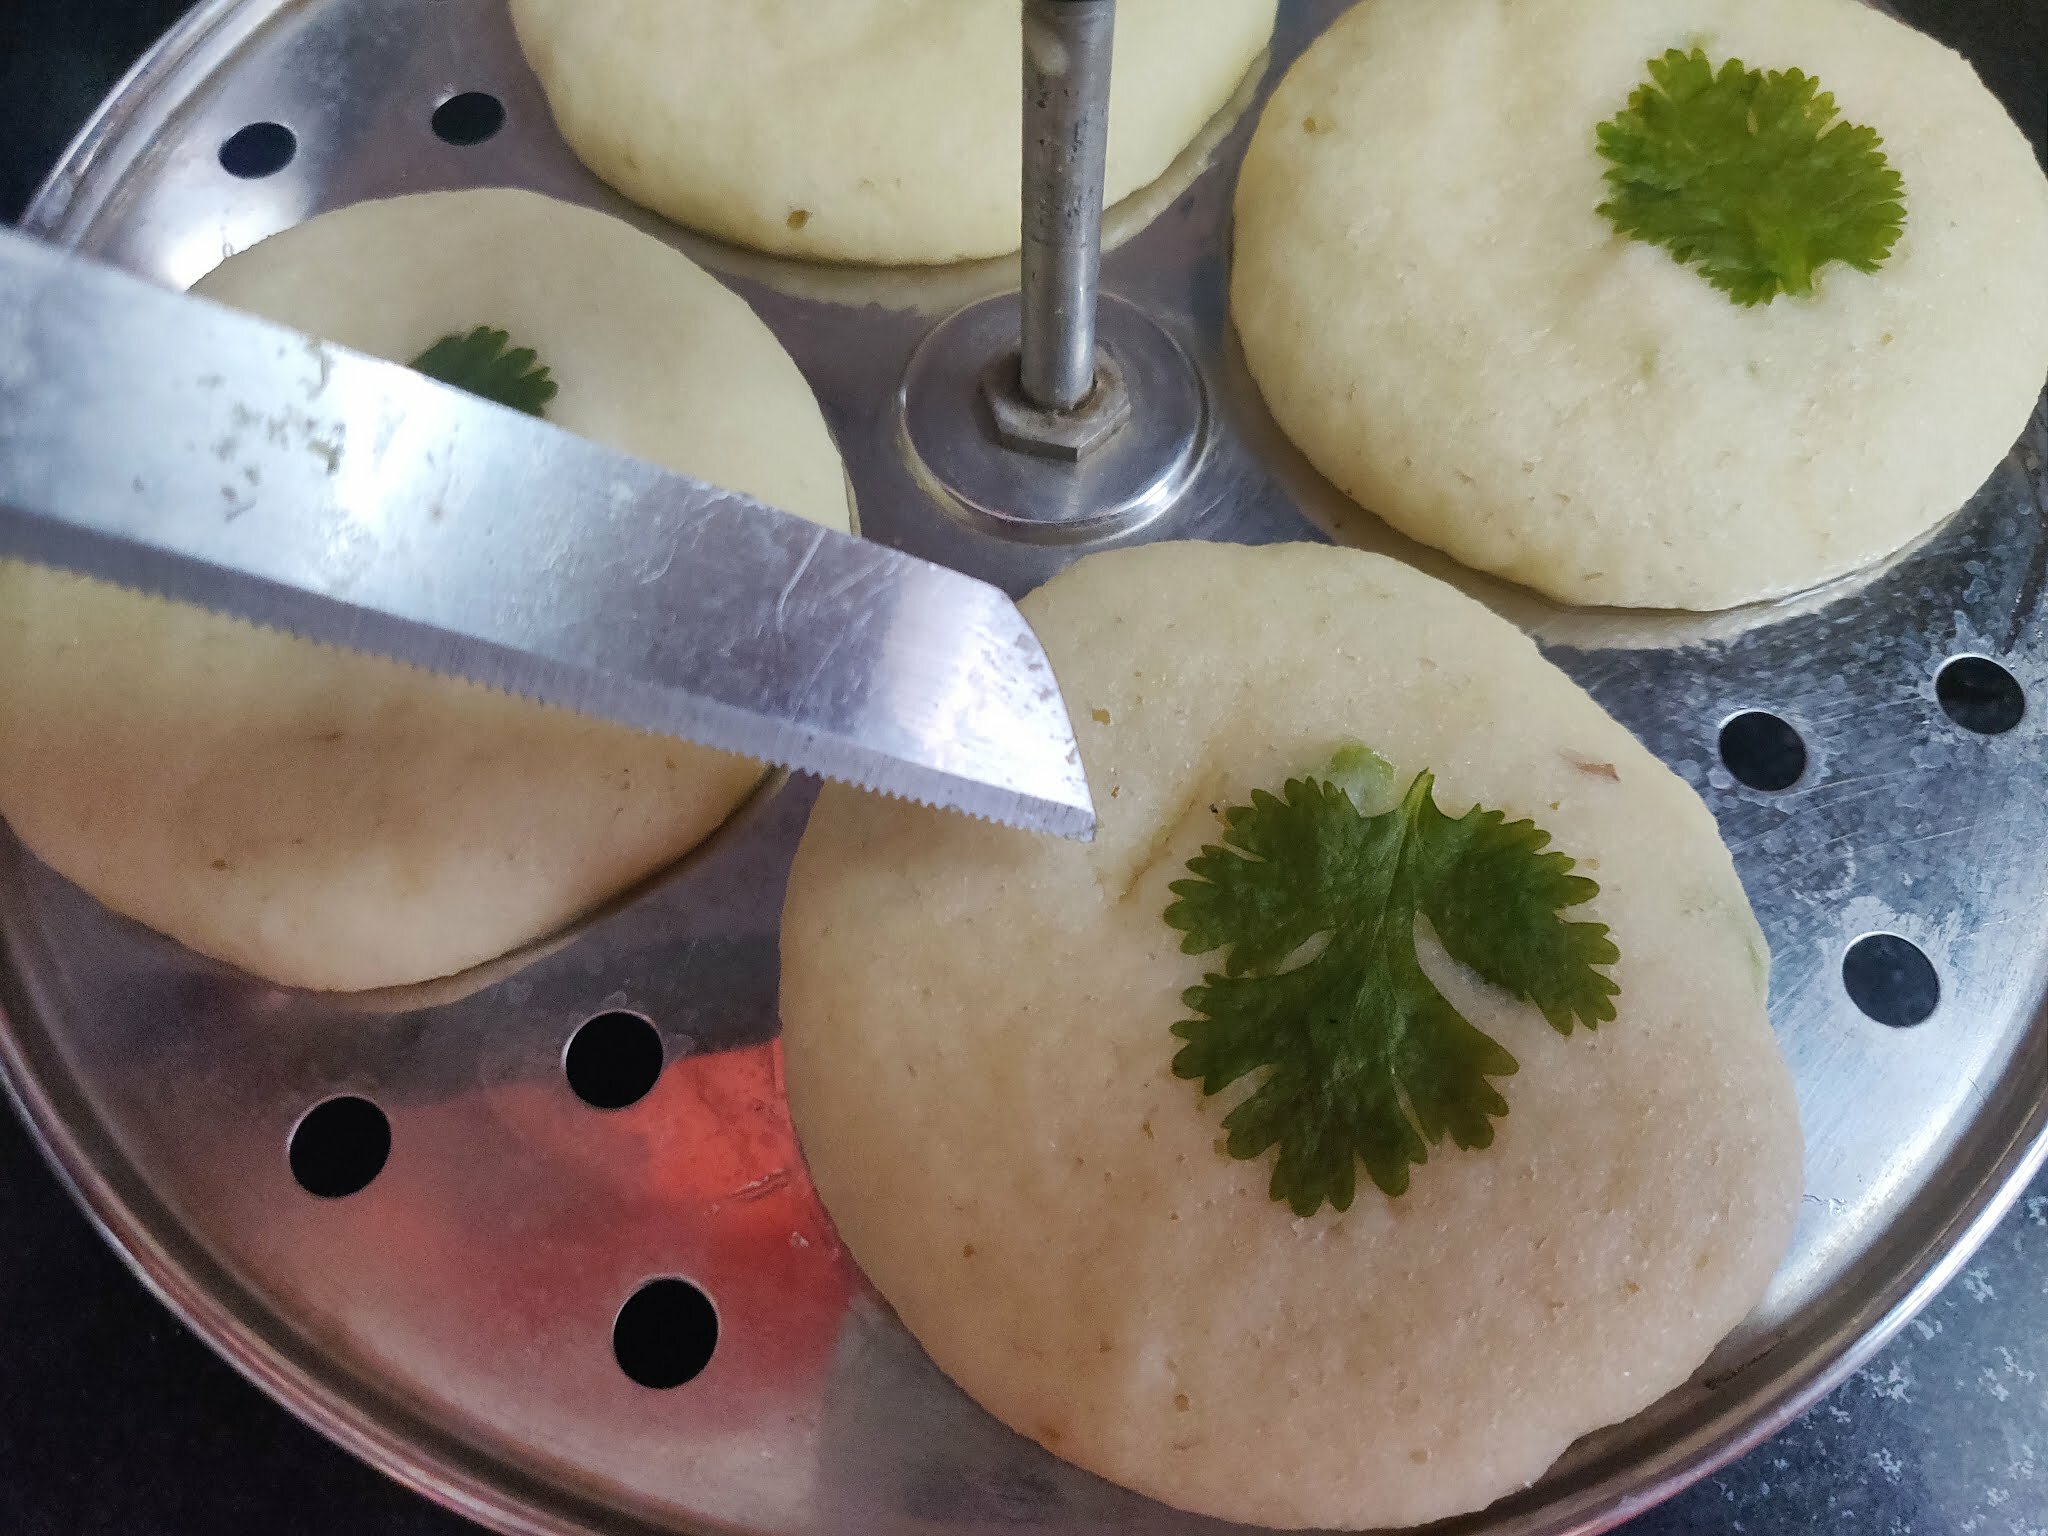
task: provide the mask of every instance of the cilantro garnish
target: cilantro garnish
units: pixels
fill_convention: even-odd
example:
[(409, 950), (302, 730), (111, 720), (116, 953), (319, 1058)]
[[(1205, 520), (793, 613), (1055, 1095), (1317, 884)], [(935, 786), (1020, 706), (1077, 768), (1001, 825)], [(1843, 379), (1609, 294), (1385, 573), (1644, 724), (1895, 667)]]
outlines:
[(1416, 919), (1425, 916), (1447, 953), (1497, 988), (1534, 1003), (1560, 1035), (1613, 1018), (1617, 985), (1597, 968), (1620, 958), (1604, 924), (1563, 921), (1559, 911), (1589, 901), (1598, 890), (1535, 824), (1476, 807), (1454, 820), (1436, 808), (1431, 773), (1422, 772), (1391, 811), (1369, 816), (1328, 779), (1299, 779), (1225, 810), (1226, 846), (1204, 846), (1165, 914), (1187, 953), (1227, 952), (1222, 968), (1182, 998), (1196, 1016), (1172, 1026), (1183, 1042), (1172, 1068), (1211, 1095), (1256, 1071), (1264, 1078), (1224, 1119), (1229, 1155), (1249, 1161), (1278, 1146), (1269, 1194), (1305, 1217), (1327, 1202), (1341, 1212), (1352, 1204), (1357, 1160), (1387, 1196), (1404, 1193), (1410, 1173), (1447, 1134), (1460, 1148), (1484, 1148), (1508, 1107), (1490, 1080), (1514, 1074), (1519, 1065), (1501, 1045), (1463, 1018), (1424, 973), (1416, 953)]
[(1672, 50), (1647, 63), (1651, 79), (1632, 92), (1626, 109), (1597, 128), (1598, 152), (1612, 164), (1606, 175), (1611, 195), (1597, 208), (1625, 235), (1662, 247), (1742, 306), (1771, 302), (1778, 294), (1810, 295), (1816, 271), (1833, 260), (1872, 273), (1888, 258), (1904, 226), (1903, 181), (1883, 154), (1881, 138), (1871, 127), (1840, 121), (1834, 98), (1800, 70), (1760, 72), (1730, 58), (1716, 72), (1703, 51)]
[(511, 348), (508, 332), (480, 325), (466, 334), (454, 332), (442, 337), (409, 364), (420, 373), (493, 402), (538, 417), (558, 392), (546, 366), (537, 366), (537, 354), (531, 348)]

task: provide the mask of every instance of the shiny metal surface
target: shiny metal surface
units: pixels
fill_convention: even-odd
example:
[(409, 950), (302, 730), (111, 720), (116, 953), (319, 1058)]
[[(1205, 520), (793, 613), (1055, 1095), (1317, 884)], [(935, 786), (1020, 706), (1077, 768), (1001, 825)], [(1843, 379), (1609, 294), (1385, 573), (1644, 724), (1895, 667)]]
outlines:
[(1059, 414), (1079, 410), (1096, 387), (1095, 306), (1099, 272), (1115, 0), (1025, 0), (1022, 9), (1022, 174), (1021, 267), (1022, 321), (1019, 384), (1026, 402)]
[(1011, 600), (989, 585), (637, 460), (393, 365), (182, 295), (22, 236), (0, 231), (0, 550), (347, 648), (366, 651), (556, 706), (1035, 830), (1087, 837), (1094, 818), (1077, 748), (1048, 660)]
[[(692, 868), (560, 950), (460, 1001), (371, 1014), (245, 982), (115, 920), (13, 847), (0, 844), (0, 1060), (51, 1155), (138, 1269), (230, 1358), (310, 1420), (411, 1484), (506, 1532), (1211, 1530), (1076, 1472), (996, 1425), (939, 1376), (835, 1248), (797, 1160), (775, 1082), (775, 944), (783, 873), (806, 807), (799, 784)], [(2048, 494), (2048, 414), (1953, 521), (1881, 569), (1784, 603), (1712, 617), (1569, 611), (1454, 568), (1353, 511), (1278, 438), (1231, 344), (1224, 314), (1228, 200), (1248, 121), (1223, 135), (1213, 164), (1104, 261), (1104, 285), (1163, 324), (1200, 372), (1212, 416), (1194, 465), (1168, 507), (1120, 537), (1298, 538), (1328, 526), (1456, 581), (1520, 623), (1704, 795), (1720, 821), (1775, 951), (1772, 1012), (1796, 1076), (1809, 1143), (1805, 1216), (1769, 1298), (1690, 1386), (1576, 1448), (1533, 1489), (1439, 1531), (1467, 1536), (1577, 1536), (1615, 1524), (1771, 1432), (1870, 1353), (1959, 1266), (2048, 1148)], [(234, 246), (351, 198), (435, 186), (509, 181), (623, 212), (565, 153), (495, 0), (439, 0), (427, 26), (416, 0), (268, 0), (203, 8), (111, 105), (36, 205), (38, 228), (145, 273), (188, 282)], [(1023, 590), (1091, 544), (1020, 541), (939, 505), (904, 452), (897, 389), (921, 340), (944, 315), (1010, 286), (1001, 266), (920, 275), (803, 271), (665, 231), (752, 300), (806, 369), (846, 454), (871, 535)], [(623, 1296), (655, 1273), (696, 1278), (721, 1308), (721, 1344), (704, 1376), (670, 1393), (633, 1388), (612, 1365), (605, 1332)], [(391, 1163), (360, 1196), (316, 1202), (290, 1182), (283, 1142), (307, 1105), (341, 1091), (374, 1097), (393, 1123)], [(611, 1007), (638, 1008), (661, 1027), (670, 1063), (654, 1093), (630, 1110), (591, 1111), (562, 1082), (561, 1045), (582, 1018)], [(1859, 1013), (1841, 981), (1847, 946), (1879, 930), (1912, 940), (1940, 974), (1940, 1005), (1915, 1029), (1890, 1029)], [(1722, 723), (1750, 709), (1775, 712), (1804, 738), (1806, 772), (1782, 793), (1746, 788), (1716, 753)], [(2028, 692), (2025, 716), (2003, 735), (1973, 734), (1943, 712), (1936, 676), (1963, 654), (1994, 659)], [(289, 123), (299, 158), (267, 182), (234, 182), (212, 158), (226, 135), (259, 118)], [(438, 99), (473, 88), (502, 97), (507, 129), (474, 149), (439, 145), (426, 123)], [(1276, 72), (1342, 7), (1338, 0), (1283, 5)]]
[[(1123, 418), (1114, 436), (1065, 462), (1047, 453), (1021, 452), (1003, 442), (1000, 417), (991, 418), (987, 371), (1004, 366), (1005, 349), (1018, 324), (1018, 300), (1006, 295), (970, 306), (933, 327), (910, 358), (898, 396), (901, 442), (906, 460), (928, 498), (976, 530), (1027, 542), (1069, 542), (1127, 531), (1177, 505), (1197, 470), (1209, 435), (1209, 406), (1200, 378), (1174, 337), (1141, 309), (1112, 295), (1102, 295), (1099, 316), (1101, 386), (1121, 395)], [(1046, 435), (1086, 426), (1085, 418), (1053, 418), (1039, 425)]]

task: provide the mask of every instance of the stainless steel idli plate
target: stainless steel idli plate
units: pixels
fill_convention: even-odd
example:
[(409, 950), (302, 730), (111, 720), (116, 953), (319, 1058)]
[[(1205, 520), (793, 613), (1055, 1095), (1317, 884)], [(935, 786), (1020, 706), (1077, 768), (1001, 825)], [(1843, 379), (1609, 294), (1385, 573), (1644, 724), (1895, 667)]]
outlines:
[[(220, 1351), (290, 1407), (394, 1476), (500, 1531), (1192, 1530), (1205, 1526), (1076, 1471), (993, 1422), (936, 1371), (837, 1247), (800, 1163), (778, 1090), (775, 938), (784, 873), (811, 795), (781, 782), (700, 857), (569, 939), (462, 987), (335, 1001), (252, 983), (110, 915), (0, 836), (0, 1062), (52, 1160), (145, 1281)], [(2048, 1150), (2048, 417), (2038, 410), (2025, 439), (1953, 521), (1882, 569), (1790, 601), (1708, 618), (1569, 611), (1467, 573), (1353, 515), (1353, 535), (1461, 584), (1514, 619), (1705, 796), (1719, 818), (1777, 957), (1771, 1009), (1798, 1081), (1809, 1146), (1804, 1221), (1768, 1301), (1686, 1389), (1577, 1447), (1536, 1487), (1443, 1530), (1526, 1536), (1605, 1529), (1766, 1436), (1867, 1357), (1957, 1269)], [(845, 453), (867, 534), (1025, 589), (1090, 545), (1017, 541), (934, 498), (930, 473), (910, 463), (899, 386), (921, 339), (949, 314), (1014, 286), (1014, 263), (884, 274), (808, 267), (723, 248), (632, 211), (593, 180), (562, 145), (497, 0), (219, 0), (193, 11), (112, 96), (32, 204), (26, 228), (179, 286), (274, 230), (352, 200), (432, 188), (514, 183), (626, 215), (692, 254), (752, 301), (808, 374)], [(1206, 157), (1124, 211), (1105, 287), (1155, 320), (1201, 372), (1207, 416), (1163, 512), (1121, 537), (1301, 538), (1345, 516), (1342, 502), (1278, 436), (1231, 343), (1225, 308), (1229, 198), (1251, 116), (1220, 124)], [(614, 1355), (614, 1320), (645, 1281), (685, 1278), (716, 1308), (717, 1346), (695, 1379), (663, 1391), (629, 1380)], [(308, 1110), (340, 1095), (374, 1103), (391, 1140), (380, 1173), (348, 1198), (317, 1198), (296, 1182), (287, 1149)], [(637, 1104), (601, 1111), (571, 1091), (563, 1055), (579, 1025), (609, 1011), (651, 1020), (667, 1065)], [(477, 143), (448, 143), (434, 128), (444, 102), (477, 91), (503, 106), (503, 126)], [(1284, 3), (1267, 82), (1343, 7), (1339, 0)], [(473, 100), (440, 117), (459, 140), (493, 117)]]

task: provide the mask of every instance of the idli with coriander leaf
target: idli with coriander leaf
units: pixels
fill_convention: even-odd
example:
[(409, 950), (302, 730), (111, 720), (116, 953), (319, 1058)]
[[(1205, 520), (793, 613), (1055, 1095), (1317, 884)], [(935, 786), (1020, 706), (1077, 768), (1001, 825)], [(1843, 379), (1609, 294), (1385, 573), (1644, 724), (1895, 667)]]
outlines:
[[(1020, 243), (1021, 0), (601, 0), (512, 0), (518, 37), (567, 142), (592, 172), (633, 200), (694, 229), (765, 252), (839, 262), (922, 265), (1012, 253)], [(1271, 37), (1277, 0), (1121, 0), (1115, 21), (1104, 196), (1112, 202), (1157, 180), (1231, 98)]]
[[(0, 561), (0, 813), (34, 854), (107, 905), (206, 954), (278, 983), (340, 992), (404, 984), (459, 972), (552, 932), (690, 850), (762, 779), (762, 764), (552, 710), (467, 684), (48, 570)], [(521, 191), (441, 192), (357, 205), (318, 217), (231, 257), (197, 285), (197, 293), (369, 353), (400, 361), (599, 441), (844, 530), (850, 521), (841, 464), (818, 407), (797, 368), (747, 306), (685, 257), (618, 220)]]
[(2048, 188), (2028, 141), (1963, 58), (1860, 0), (1363, 0), (1308, 49), (1273, 93), (1248, 149), (1237, 193), (1231, 307), (1248, 366), (1281, 428), (1339, 489), (1404, 533), (1566, 602), (1712, 610), (1805, 588), (1883, 559), (1955, 512), (2015, 442), (2048, 374)]
[(816, 1187), (851, 1253), (940, 1367), (1003, 1422), (1089, 1470), (1188, 1511), (1269, 1526), (1397, 1527), (1474, 1510), (1532, 1481), (1580, 1434), (1631, 1415), (1685, 1380), (1762, 1296), (1789, 1239), (1801, 1191), (1801, 1141), (1792, 1086), (1764, 1011), (1769, 955), (1713, 819), (1696, 795), (1508, 624), (1449, 587), (1383, 557), (1317, 546), (1154, 545), (1088, 556), (1022, 601), (1069, 703), (1100, 821), (1092, 844), (1064, 843), (827, 785), (797, 851), (782, 929), (783, 1044), (790, 1107)]

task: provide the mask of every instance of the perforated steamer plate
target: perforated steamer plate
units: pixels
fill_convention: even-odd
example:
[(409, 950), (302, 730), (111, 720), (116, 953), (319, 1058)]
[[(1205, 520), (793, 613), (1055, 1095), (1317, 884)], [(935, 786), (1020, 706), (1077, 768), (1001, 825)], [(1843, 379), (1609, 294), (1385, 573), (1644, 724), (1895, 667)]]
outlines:
[[(799, 1162), (776, 1081), (776, 929), (784, 871), (811, 797), (801, 780), (771, 792), (700, 858), (560, 947), (481, 986), (344, 1002), (289, 993), (235, 976), (108, 914), (0, 835), (0, 1062), (50, 1156), (117, 1246), (175, 1310), (277, 1398), (394, 1476), (504, 1532), (1190, 1530), (1207, 1526), (1077, 1472), (991, 1421), (933, 1368), (837, 1248)], [(1777, 957), (1771, 1010), (1798, 1081), (1809, 1147), (1804, 1220), (1767, 1302), (1692, 1383), (1630, 1422), (1581, 1442), (1537, 1487), (1443, 1530), (1516, 1536), (1604, 1530), (1770, 1433), (1870, 1354), (1958, 1267), (2048, 1150), (2048, 469), (2048, 414), (1953, 521), (1883, 570), (1789, 602), (1707, 619), (1567, 611), (1461, 571), (1352, 512), (1277, 436), (1227, 337), (1227, 201), (1250, 118), (1221, 124), (1209, 165), (1124, 213), (1136, 232), (1106, 261), (1105, 286), (1165, 324), (1203, 372), (1209, 403), (1195, 471), (1142, 537), (1308, 538), (1324, 523), (1456, 581), (1540, 636), (1551, 655), (1703, 793), (1719, 818)], [(869, 535), (1026, 589), (1086, 546), (1007, 542), (941, 510), (907, 461), (898, 387), (920, 338), (951, 310), (1014, 285), (1006, 262), (927, 273), (846, 273), (757, 258), (651, 223), (594, 183), (562, 146), (498, 0), (219, 0), (190, 14), (111, 98), (29, 209), (27, 229), (182, 287), (230, 252), (317, 212), (366, 197), (462, 185), (519, 184), (631, 216), (710, 266), (753, 302), (805, 370), (843, 447)], [(717, 1308), (718, 1344), (702, 1374), (669, 1391), (629, 1381), (613, 1356), (613, 1319), (645, 1281), (686, 1276)], [(319, 1200), (295, 1183), (286, 1148), (308, 1108), (343, 1094), (372, 1100), (390, 1123), (389, 1161), (361, 1193)], [(612, 1009), (653, 1020), (669, 1063), (645, 1099), (610, 1113), (582, 1103), (565, 1080), (564, 1045), (584, 1020)], [(1776, 718), (1804, 744), (1805, 771), (1780, 791), (1749, 787), (1721, 757), (1723, 724), (1752, 711)], [(296, 154), (274, 175), (240, 180), (221, 166), (223, 142), (260, 121), (288, 127)], [(442, 142), (430, 124), (444, 100), (474, 90), (505, 104), (504, 128), (468, 147)], [(1267, 83), (1342, 6), (1337, 0), (1285, 3)], [(1929, 1000), (1909, 969), (1923, 955), (1939, 985), (1931, 1016), (1900, 1029), (1865, 1014), (1845, 984), (1845, 956), (1873, 934), (1850, 967), (1866, 1005), (1894, 1018)], [(1863, 960), (1905, 960), (1905, 980), (1864, 989)], [(1729, 759), (1754, 781), (1768, 778), (1737, 726)]]

